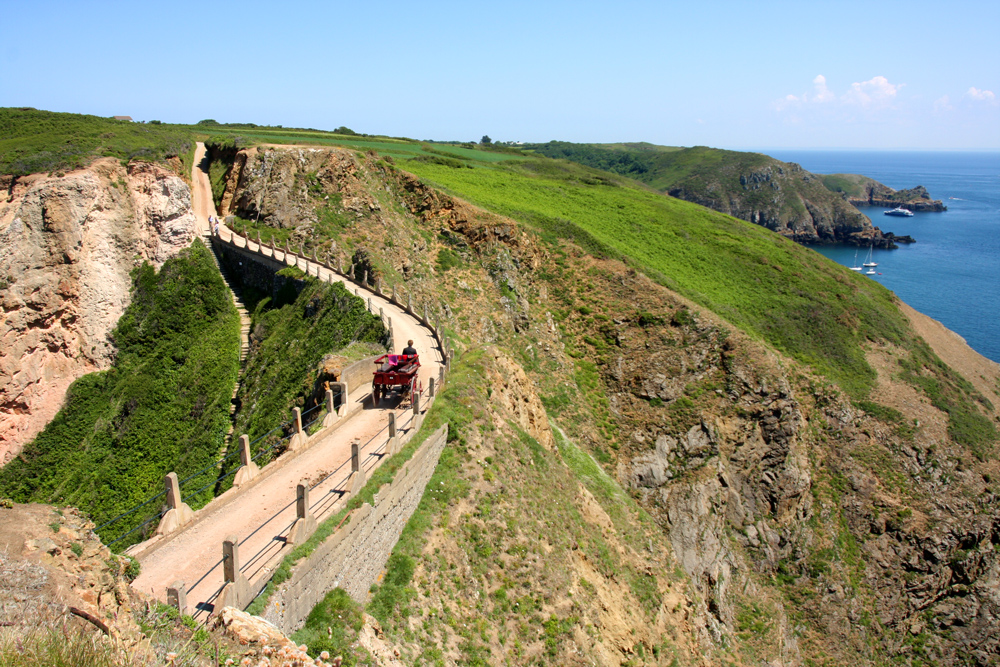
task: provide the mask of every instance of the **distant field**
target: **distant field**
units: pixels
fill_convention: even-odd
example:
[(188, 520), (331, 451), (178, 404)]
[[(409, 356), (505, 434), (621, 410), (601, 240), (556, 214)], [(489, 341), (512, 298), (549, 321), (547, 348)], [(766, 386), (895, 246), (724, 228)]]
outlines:
[(444, 155), (456, 158), (478, 162), (492, 163), (515, 159), (523, 159), (521, 155), (495, 152), (451, 144), (422, 142), (414, 140), (383, 137), (364, 137), (311, 130), (286, 129), (273, 127), (245, 129), (198, 125), (189, 127), (194, 132), (212, 137), (225, 136), (239, 136), (253, 144), (299, 144), (323, 146), (339, 146), (360, 151), (374, 150), (383, 156), (389, 156), (395, 159), (408, 159), (420, 156)]
[(412, 160), (402, 167), (456, 195), (534, 226), (545, 235), (569, 236), (593, 252), (625, 256), (656, 279), (827, 375), (855, 396), (865, 395), (874, 382), (874, 372), (865, 361), (862, 346), (867, 338), (901, 343), (908, 334), (906, 320), (893, 303), (892, 293), (870, 279), (849, 272), (809, 250), (764, 229), (692, 204), (657, 194), (628, 181), (575, 165), (538, 160), (462, 169)]
[(179, 156), (188, 168), (194, 151), (191, 132), (184, 127), (153, 124), (143, 124), (85, 115), (0, 107), (0, 174), (22, 175), (32, 173), (67, 170), (83, 167), (98, 157), (114, 157), (124, 161), (135, 159), (161, 161), (170, 156)]

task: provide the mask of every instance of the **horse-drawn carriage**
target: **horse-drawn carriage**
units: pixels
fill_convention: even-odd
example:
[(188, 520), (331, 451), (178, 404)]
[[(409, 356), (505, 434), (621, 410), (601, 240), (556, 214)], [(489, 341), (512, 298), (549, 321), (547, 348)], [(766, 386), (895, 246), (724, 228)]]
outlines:
[(418, 391), (418, 372), (420, 364), (418, 355), (405, 355), (387, 354), (375, 359), (376, 369), (373, 376), (372, 391), (374, 404), (378, 405), (381, 398), (386, 397), (397, 387), (402, 397), (411, 392)]

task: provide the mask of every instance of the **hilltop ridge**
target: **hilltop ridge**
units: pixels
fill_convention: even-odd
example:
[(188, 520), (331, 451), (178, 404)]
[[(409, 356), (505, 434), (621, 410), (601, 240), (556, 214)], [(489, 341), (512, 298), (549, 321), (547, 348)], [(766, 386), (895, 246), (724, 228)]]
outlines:
[[(884, 232), (854, 206), (854, 202), (830, 187), (830, 178), (810, 173), (797, 164), (783, 162), (759, 153), (731, 151), (700, 146), (689, 148), (662, 147), (644, 143), (604, 144), (575, 144), (554, 141), (546, 144), (528, 145), (527, 149), (549, 157), (566, 159), (624, 175), (644, 183), (662, 193), (699, 204), (770, 229), (801, 243), (811, 244), (836, 242), (895, 249), (897, 243), (913, 242), (911, 237)], [(871, 179), (860, 178), (875, 192), (889, 196), (893, 191)], [(855, 183), (846, 177), (836, 182)]]

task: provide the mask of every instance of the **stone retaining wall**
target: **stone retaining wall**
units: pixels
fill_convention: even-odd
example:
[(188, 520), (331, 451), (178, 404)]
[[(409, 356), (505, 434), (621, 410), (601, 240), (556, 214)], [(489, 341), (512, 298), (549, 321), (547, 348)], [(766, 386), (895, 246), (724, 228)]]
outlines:
[(433, 473), (447, 440), (448, 428), (447, 423), (429, 437), (398, 472), (392, 482), (381, 486), (373, 504), (365, 504), (351, 513), (342, 527), (329, 537), (308, 556), (293, 567), (291, 576), (272, 593), (262, 616), (287, 634), (300, 629), (314, 606), (320, 602), (329, 590), (341, 586), (358, 602), (364, 602), (372, 585), (382, 571), (405, 525), (416, 508)]

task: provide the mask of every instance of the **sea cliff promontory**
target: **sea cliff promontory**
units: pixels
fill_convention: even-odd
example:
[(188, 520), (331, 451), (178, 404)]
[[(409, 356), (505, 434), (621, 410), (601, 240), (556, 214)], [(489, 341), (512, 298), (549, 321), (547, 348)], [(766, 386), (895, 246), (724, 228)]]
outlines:
[(555, 158), (561, 158), (624, 175), (644, 183), (664, 194), (698, 204), (770, 229), (802, 244), (842, 243), (883, 248), (896, 248), (898, 243), (912, 243), (916, 239), (883, 231), (877, 227), (840, 192), (831, 190), (825, 182), (826, 177), (809, 172), (796, 163), (786, 163), (760, 153), (731, 151), (700, 146), (685, 148), (667, 147), (644, 143), (604, 144), (575, 144), (556, 141), (530, 146), (528, 150)]
[(932, 199), (926, 188), (920, 185), (913, 188), (895, 190), (869, 177), (853, 174), (830, 174), (822, 177), (824, 185), (832, 191), (842, 193), (852, 205), (859, 207), (885, 207), (892, 208), (900, 206), (912, 211), (925, 212), (944, 212), (948, 208), (939, 200)]

